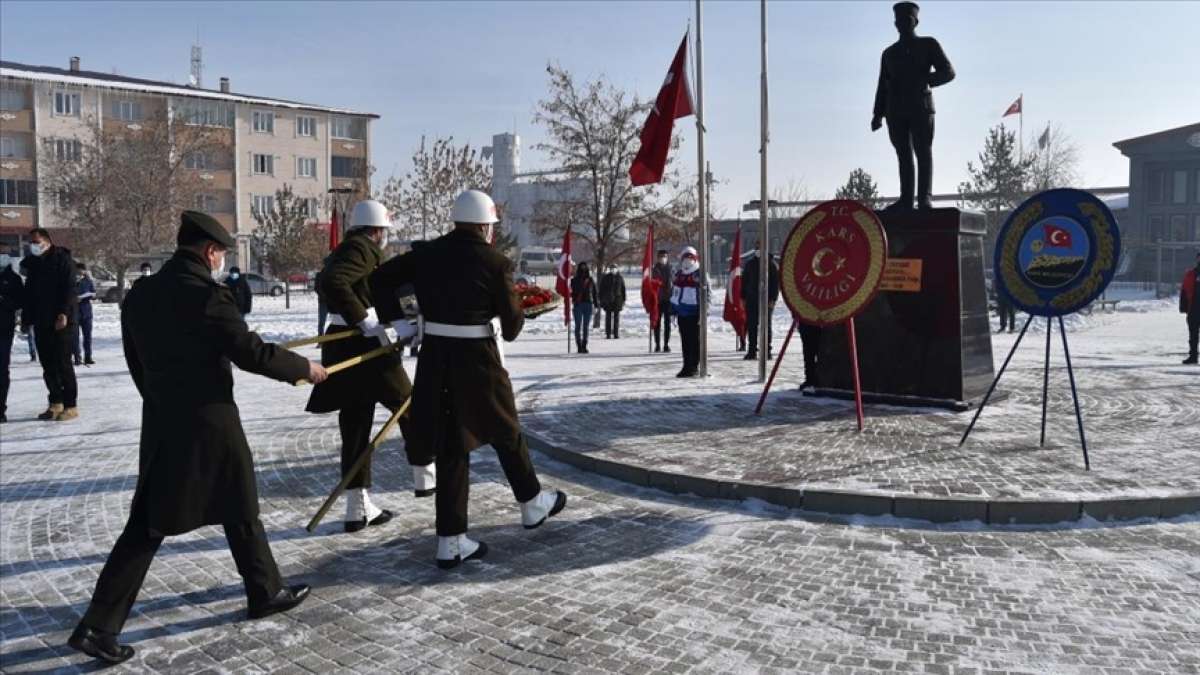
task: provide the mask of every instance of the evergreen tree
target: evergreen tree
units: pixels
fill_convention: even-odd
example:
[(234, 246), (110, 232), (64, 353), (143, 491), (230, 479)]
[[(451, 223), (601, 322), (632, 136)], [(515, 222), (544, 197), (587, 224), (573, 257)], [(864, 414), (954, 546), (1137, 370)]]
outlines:
[(969, 161), (967, 169), (970, 180), (959, 184), (963, 201), (972, 207), (983, 211), (987, 219), (988, 241), (994, 241), (994, 237), (1008, 212), (1024, 199), (1034, 158), (1018, 158), (1016, 133), (999, 125), (989, 130), (983, 151), (978, 156), (979, 165)]
[(870, 174), (861, 168), (857, 168), (850, 173), (846, 183), (835, 192), (835, 199), (847, 199), (857, 201), (872, 209), (877, 209), (880, 205), (878, 187)]

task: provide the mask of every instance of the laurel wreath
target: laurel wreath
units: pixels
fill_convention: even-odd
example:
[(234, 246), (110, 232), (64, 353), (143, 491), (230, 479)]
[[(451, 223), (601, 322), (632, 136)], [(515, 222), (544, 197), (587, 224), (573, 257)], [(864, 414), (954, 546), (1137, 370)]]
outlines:
[(1020, 244), (1030, 224), (1040, 216), (1044, 209), (1042, 201), (1034, 201), (1023, 210), (1015, 214), (1005, 233), (1005, 238), (1002, 243), (1001, 262), (1001, 274), (1005, 286), (1014, 299), (1025, 306), (1032, 307), (1042, 304), (1035, 289), (1026, 283), (1018, 268), (1019, 252)]
[(852, 216), (867, 239), (870, 252), (880, 251), (881, 255), (872, 255), (864, 280), (855, 294), (835, 307), (823, 310), (818, 308), (803, 297), (796, 282), (796, 267), (799, 248), (806, 238), (826, 217), (826, 211), (815, 210), (798, 223), (788, 239), (784, 250), (781, 270), (782, 290), (786, 303), (796, 316), (808, 322), (829, 325), (839, 323), (856, 315), (870, 299), (881, 280), (886, 260), (886, 246), (881, 228), (869, 212), (857, 209)]

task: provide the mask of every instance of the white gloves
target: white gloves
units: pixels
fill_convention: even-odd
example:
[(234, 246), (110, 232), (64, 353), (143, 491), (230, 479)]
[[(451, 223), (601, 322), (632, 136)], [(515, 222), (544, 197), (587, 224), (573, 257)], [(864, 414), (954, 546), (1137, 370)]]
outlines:
[(396, 342), (402, 344), (410, 341), (417, 336), (418, 331), (415, 323), (406, 319), (402, 319), (391, 322), (390, 326), (396, 332)]
[(381, 325), (369, 316), (358, 323), (357, 325), (364, 337), (373, 337), (379, 340), (381, 346), (387, 346), (392, 343), (387, 334), (387, 327)]

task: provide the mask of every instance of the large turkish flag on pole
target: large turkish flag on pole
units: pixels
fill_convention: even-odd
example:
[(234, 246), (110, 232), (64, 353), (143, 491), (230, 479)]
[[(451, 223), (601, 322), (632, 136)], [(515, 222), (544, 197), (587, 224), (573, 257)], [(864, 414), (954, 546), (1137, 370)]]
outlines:
[(557, 265), (556, 291), (564, 300), (564, 323), (569, 325), (571, 318), (571, 291), (570, 287), (571, 269), (571, 230), (568, 225), (565, 234), (561, 253)]
[(741, 296), (742, 284), (741, 251), (741, 231), (740, 226), (736, 234), (729, 267), (729, 280), (726, 286), (726, 294), (723, 312), (723, 318), (732, 325), (738, 336), (745, 336), (747, 320), (745, 304)]
[(332, 215), (329, 232), (329, 250), (332, 251), (339, 245), (340, 235), (340, 227), (336, 205), (332, 209)]
[(691, 97), (686, 75), (687, 35), (685, 34), (641, 133), (641, 146), (629, 170), (632, 185), (637, 186), (661, 182), (664, 173), (675, 119), (693, 114)]
[(660, 321), (660, 312), (658, 304), (659, 293), (661, 282), (653, 277), (654, 251), (654, 233), (653, 224), (650, 224), (648, 231), (643, 258), (642, 267), (641, 297), (643, 306), (649, 317), (651, 329), (657, 329)]

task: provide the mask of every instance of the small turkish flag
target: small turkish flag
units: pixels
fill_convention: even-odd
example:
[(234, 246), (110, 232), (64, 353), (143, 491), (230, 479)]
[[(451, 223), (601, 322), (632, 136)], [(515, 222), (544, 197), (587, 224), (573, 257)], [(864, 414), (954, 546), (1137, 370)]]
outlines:
[(685, 34), (652, 109), (640, 134), (641, 146), (629, 170), (632, 185), (637, 186), (661, 182), (664, 173), (671, 141), (674, 119), (693, 115), (690, 92), (685, 71), (687, 47), (687, 35)]
[(1050, 224), (1044, 225), (1044, 240), (1047, 247), (1062, 248), (1070, 248), (1072, 245), (1072, 240), (1070, 232), (1066, 229)]
[(1022, 113), (1023, 99), (1023, 94), (1018, 99), (1011, 104), (1002, 116), (1002, 117), (1006, 117), (1010, 115), (1018, 114)]

